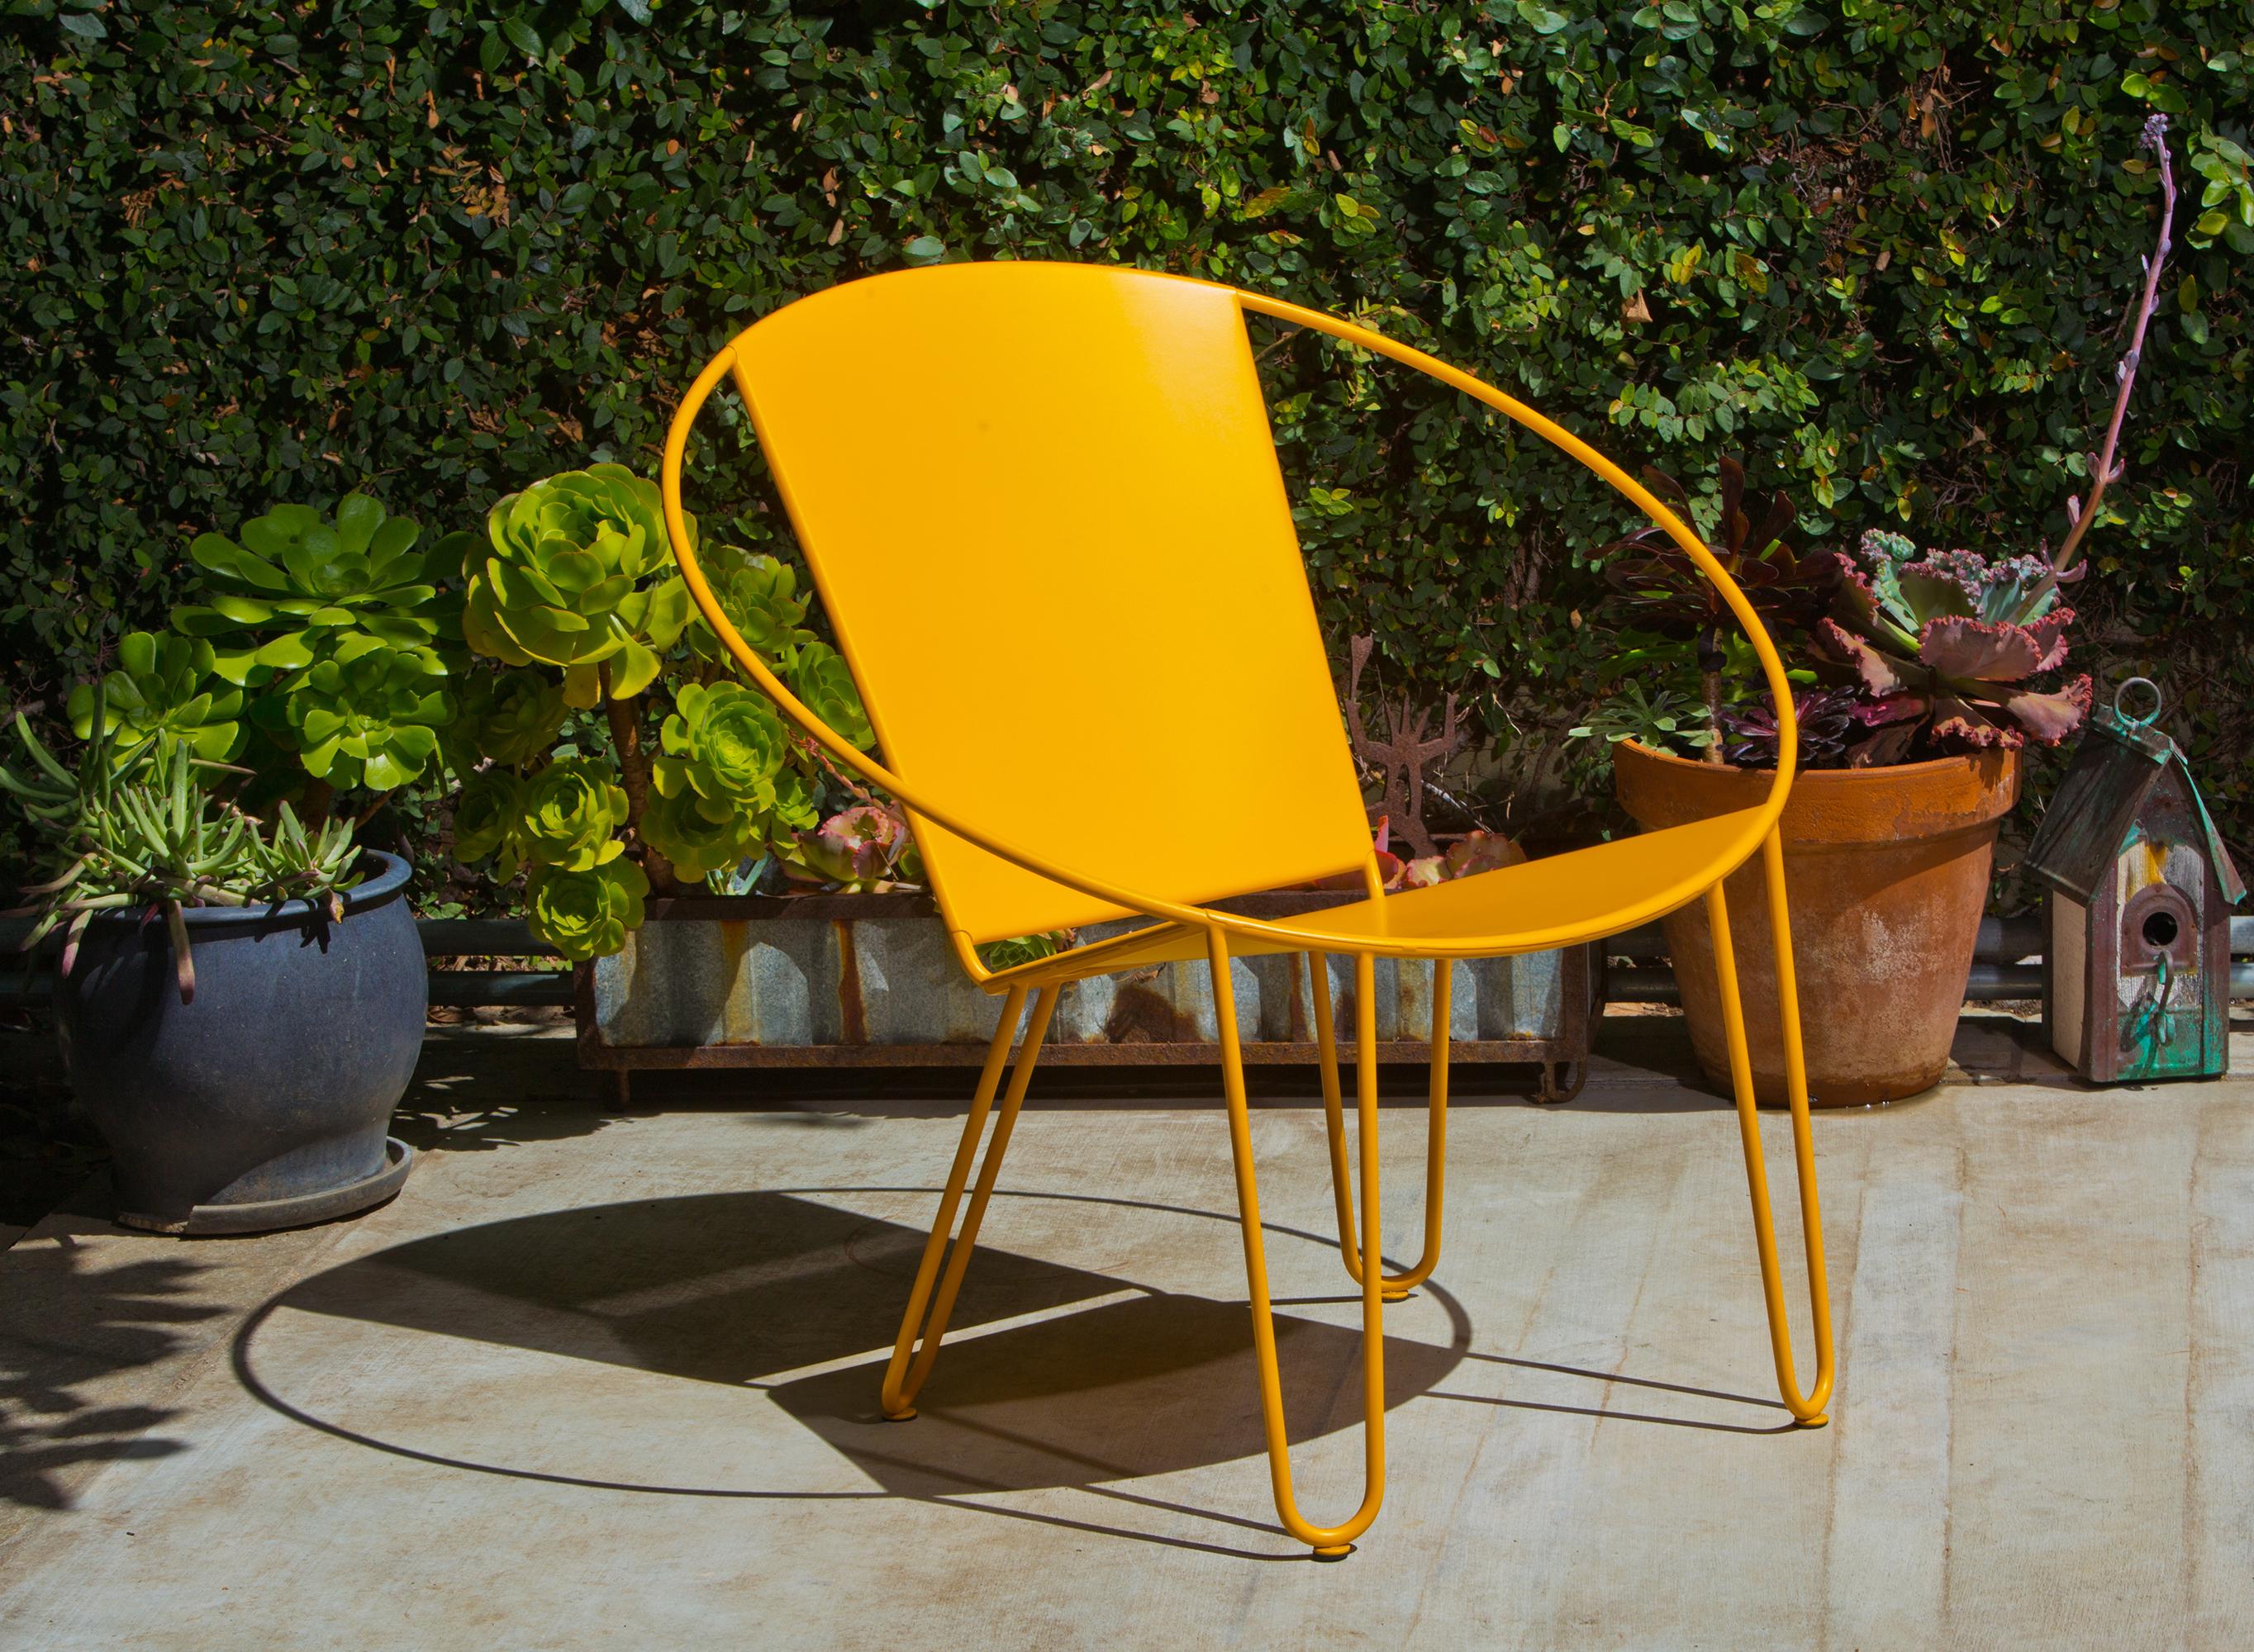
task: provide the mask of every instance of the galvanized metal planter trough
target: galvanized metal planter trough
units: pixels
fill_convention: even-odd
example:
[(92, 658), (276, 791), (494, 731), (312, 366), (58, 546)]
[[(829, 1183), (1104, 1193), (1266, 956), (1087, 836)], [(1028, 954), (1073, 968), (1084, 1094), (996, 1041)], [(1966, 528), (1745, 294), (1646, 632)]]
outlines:
[[(844, 895), (790, 897), (682, 897), (651, 902), (646, 923), (623, 950), (578, 972), (576, 1001), (581, 1065), (617, 1073), (622, 1096), (633, 1071), (732, 1068), (976, 1066), (984, 1061), (1002, 1005), (965, 979), (932, 902), (916, 895)], [(1537, 1068), (1537, 1095), (1567, 1100), (1584, 1080), (1598, 972), (1588, 947), (1452, 964), (1452, 1059), (1460, 1063), (1526, 1063)], [(1043, 1046), (1044, 1065), (1199, 1065), (1220, 1062), (1213, 996), (1203, 964), (1164, 965), (1073, 985), (1063, 993)], [(1232, 970), (1238, 1029), (1247, 1063), (1314, 1063), (1312, 983), (1302, 956), (1236, 959)], [(1424, 1062), (1432, 1000), (1431, 965), (1379, 960), (1376, 1014), (1380, 1061)], [(1283, 918), (1357, 897), (1330, 893), (1252, 896), (1221, 904), (1254, 917)], [(1327, 985), (1340, 1028), (1354, 1026), (1350, 961), (1332, 960)], [(1082, 938), (1098, 938), (1140, 925), (1139, 919), (1087, 928)]]

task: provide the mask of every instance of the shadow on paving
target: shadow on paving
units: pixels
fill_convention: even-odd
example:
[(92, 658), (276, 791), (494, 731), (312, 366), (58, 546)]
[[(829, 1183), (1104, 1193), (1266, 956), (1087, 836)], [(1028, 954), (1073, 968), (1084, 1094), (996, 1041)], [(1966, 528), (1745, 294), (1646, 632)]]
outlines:
[(490, 1028), (473, 1024), (429, 1027), (412, 1083), (395, 1113), (392, 1133), (420, 1151), (481, 1151), (592, 1134), (613, 1121), (594, 1107), (587, 1078), (577, 1068), (571, 1041), (541, 1035), (539, 1028)]
[[(1264, 1448), (1245, 1304), (1153, 1290), (1133, 1281), (982, 1246), (968, 1272), (945, 1349), (910, 1425), (886, 1423), (876, 1408), (880, 1377), (924, 1240), (922, 1231), (802, 1195), (936, 1190), (841, 1188), (717, 1194), (591, 1208), (476, 1226), (403, 1244), (304, 1279), (254, 1313), (236, 1338), (237, 1374), (260, 1400), (302, 1423), (369, 1447), (458, 1468), (553, 1481), (685, 1495), (794, 1497), (791, 1491), (593, 1481), (508, 1464), (505, 1442), (522, 1431), (522, 1394), (494, 1394), (490, 1462), (445, 1457), (356, 1432), (273, 1392), (256, 1372), (253, 1345), (262, 1323), (285, 1308), (620, 1365), (693, 1381), (765, 1388), (779, 1408), (858, 1466), (883, 1490), (836, 1495), (925, 1498), (1128, 1481), (1261, 1455)], [(1360, 1425), (1360, 1330), (1297, 1315), (1284, 1304), (1276, 1321), (1291, 1438), (1298, 1442)], [(1432, 1390), (1466, 1358), (1471, 1326), (1454, 1300), (1435, 1291), (1453, 1321), (1451, 1345), (1386, 1338), (1389, 1407)], [(1121, 1200), (1082, 1200), (1179, 1214), (1234, 1226), (1234, 1217)], [(581, 1412), (578, 1424), (594, 1432), (634, 1426)], [(1182, 1511), (1269, 1530), (1209, 1510)], [(979, 1329), (1042, 1312), (1053, 1318)], [(1124, 1502), (1176, 1508), (1116, 1491)]]
[(186, 1257), (154, 1258), (102, 1269), (85, 1265), (93, 1251), (64, 1232), (54, 1244), (19, 1247), (10, 1255), (7, 1291), (0, 1307), (0, 1502), (49, 1510), (72, 1506), (61, 1471), (83, 1463), (164, 1457), (186, 1448), (183, 1441), (149, 1435), (177, 1413), (157, 1406), (89, 1405), (76, 1391), (79, 1386), (116, 1371), (154, 1365), (172, 1356), (186, 1340), (181, 1328), (227, 1313), (224, 1306), (182, 1300), (208, 1264)]

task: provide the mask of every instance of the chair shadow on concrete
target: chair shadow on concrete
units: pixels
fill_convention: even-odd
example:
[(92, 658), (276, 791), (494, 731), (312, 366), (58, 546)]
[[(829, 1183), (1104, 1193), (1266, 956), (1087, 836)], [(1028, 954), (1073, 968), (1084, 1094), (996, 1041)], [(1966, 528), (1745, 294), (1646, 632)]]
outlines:
[[(238, 1378), (262, 1403), (306, 1425), (377, 1450), (459, 1469), (607, 1489), (725, 1498), (902, 1497), (1179, 1546), (1269, 1558), (1305, 1558), (1304, 1549), (1268, 1554), (957, 1497), (1073, 1487), (1102, 1498), (1271, 1535), (1270, 1523), (1150, 1497), (1122, 1483), (1242, 1459), (1249, 1475), (1264, 1450), (1248, 1315), (1242, 1302), (1160, 1291), (1134, 1281), (983, 1245), (968, 1273), (943, 1355), (912, 1425), (887, 1424), (877, 1412), (878, 1384), (924, 1237), (920, 1230), (823, 1202), (824, 1195), (920, 1193), (908, 1188), (834, 1188), (702, 1195), (567, 1210), (462, 1229), (402, 1244), (308, 1278), (261, 1306), (235, 1338)], [(261, 1328), (281, 1309), (434, 1333), (766, 1392), (775, 1406), (857, 1466), (877, 1489), (822, 1493), (585, 1480), (506, 1462), (506, 1440), (524, 1424), (515, 1398), (494, 1397), (495, 1460), (472, 1461), (360, 1433), (271, 1390), (256, 1372), (253, 1345)], [(1278, 1302), (1277, 1329), (1293, 1442), (1359, 1426), (1360, 1330), (1292, 1311), (1342, 1296)], [(1387, 1337), (1388, 1408), (1420, 1396), (1511, 1404), (1436, 1391), (1467, 1359), (1513, 1364), (1470, 1353), (1471, 1322), (1455, 1299), (1428, 1284), (1451, 1319), (1449, 1344)], [(1234, 1216), (1116, 1199), (1021, 1193), (1015, 1197), (1117, 1205), (1234, 1227)], [(1270, 1232), (1331, 1247), (1331, 1239), (1269, 1223)]]

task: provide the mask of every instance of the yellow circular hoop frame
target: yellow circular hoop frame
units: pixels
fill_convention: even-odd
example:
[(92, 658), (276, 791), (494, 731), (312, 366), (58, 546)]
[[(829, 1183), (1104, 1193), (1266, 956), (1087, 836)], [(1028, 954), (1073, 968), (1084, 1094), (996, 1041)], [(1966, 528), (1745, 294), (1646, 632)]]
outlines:
[(1544, 950), (1619, 933), (1681, 906), (1720, 882), (1760, 849), (1783, 810), (1796, 766), (1797, 736), (1791, 688), (1782, 661), (1750, 602), (1702, 540), (1651, 491), (1592, 446), (1534, 409), (1429, 354), (1320, 312), (1240, 289), (1225, 289), (1242, 310), (1320, 332), (1410, 366), (1498, 411), (1578, 460), (1648, 515), (1713, 584), (1752, 643), (1777, 711), (1779, 764), (1768, 794), (1737, 840), (1664, 889), (1593, 920), (1536, 932), (1431, 938), (1344, 938), (1154, 897), (1064, 867), (973, 824), (964, 810), (934, 798), (854, 747), (800, 701), (757, 655), (723, 612), (697, 561), (683, 514), (679, 476), (694, 420), (714, 388), (737, 366), (734, 340), (712, 358), (689, 387), (671, 422), (663, 454), (661, 484), (665, 521), (682, 573), (696, 606), (734, 659), (790, 721), (836, 759), (920, 813), (1006, 862), (1092, 896), (1166, 921), (1281, 944), (1289, 949), (1430, 959)]

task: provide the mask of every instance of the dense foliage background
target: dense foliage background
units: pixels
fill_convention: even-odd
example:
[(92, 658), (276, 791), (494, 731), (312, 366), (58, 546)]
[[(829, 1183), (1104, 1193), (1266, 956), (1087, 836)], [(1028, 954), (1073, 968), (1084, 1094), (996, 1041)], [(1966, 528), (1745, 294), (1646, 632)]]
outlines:
[[(47, 715), (126, 626), (159, 623), (192, 535), (289, 499), (325, 505), (357, 486), (437, 532), (478, 526), (493, 498), (556, 470), (612, 458), (649, 471), (676, 392), (724, 337), (799, 294), (905, 263), (1013, 255), (1124, 261), (1226, 280), (1355, 316), (1488, 375), (1620, 455), (1708, 486), (1724, 450), (1796, 494), (1809, 540), (1897, 524), (1923, 542), (2007, 552), (2055, 539), (2108, 411), (2121, 326), (2157, 226), (2158, 173), (2134, 145), (2146, 115), (2167, 111), (2186, 200), (2108, 521), (2094, 534), (2078, 664), (2152, 671), (2229, 834), (2254, 840), (2254, 568), (2244, 493), (2254, 193), (2245, 179), (2254, 23), (2238, 1), (2076, 0), (1400, 3), (1368, 0), (1026, 0), (1013, 4), (575, 0), (491, 5), (390, 0), (215, 7), (125, 0), (11, 0), (0, 21), (0, 629), (15, 703)], [(1590, 554), (1627, 526), (1599, 482), (1456, 401), (1293, 334), (1263, 355), (1333, 637), (1374, 630), (1386, 691), (1464, 695), (1488, 731), (1473, 786), (1491, 824), (1526, 826), (1587, 782), (1588, 745), (1566, 741), (1619, 642)], [(709, 521), (752, 542), (774, 533), (755, 453), (719, 443), (694, 491)]]

